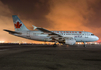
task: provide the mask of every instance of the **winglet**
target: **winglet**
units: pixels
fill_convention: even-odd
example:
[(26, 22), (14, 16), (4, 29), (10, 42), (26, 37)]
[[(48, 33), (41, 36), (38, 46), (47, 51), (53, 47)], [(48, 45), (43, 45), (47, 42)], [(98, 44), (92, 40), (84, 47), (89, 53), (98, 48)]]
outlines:
[(33, 28), (34, 31), (37, 27), (33, 25), (31, 25), (35, 28)]

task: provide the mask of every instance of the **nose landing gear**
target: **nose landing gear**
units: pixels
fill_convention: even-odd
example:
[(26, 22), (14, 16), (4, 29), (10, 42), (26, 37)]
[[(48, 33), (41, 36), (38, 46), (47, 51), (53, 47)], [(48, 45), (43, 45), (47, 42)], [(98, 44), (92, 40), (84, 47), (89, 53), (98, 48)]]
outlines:
[(84, 43), (84, 47), (86, 47), (86, 43), (85, 45), (86, 42), (82, 42)]

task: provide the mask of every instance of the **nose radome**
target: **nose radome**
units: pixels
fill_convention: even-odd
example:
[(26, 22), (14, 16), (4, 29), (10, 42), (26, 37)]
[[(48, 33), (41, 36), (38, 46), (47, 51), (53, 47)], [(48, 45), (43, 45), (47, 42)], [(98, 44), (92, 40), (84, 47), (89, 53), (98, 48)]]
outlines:
[(96, 35), (96, 40), (100, 40), (99, 39)]

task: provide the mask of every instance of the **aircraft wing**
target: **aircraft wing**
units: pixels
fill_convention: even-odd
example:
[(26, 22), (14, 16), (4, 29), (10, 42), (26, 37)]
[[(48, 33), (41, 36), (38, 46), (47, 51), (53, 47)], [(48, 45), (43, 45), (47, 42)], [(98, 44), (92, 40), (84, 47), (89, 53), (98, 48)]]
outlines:
[(65, 39), (69, 40), (74, 38), (72, 37), (64, 37), (60, 35), (48, 30), (43, 28), (37, 27), (33, 25), (35, 31), (35, 29), (36, 29), (43, 32), (48, 34), (52, 39), (53, 40), (60, 41), (64, 41)]
[(54, 40), (58, 40), (63, 38), (64, 37), (60, 35), (53, 32), (46, 29), (34, 26), (33, 25), (35, 31), (35, 29), (36, 29), (43, 32), (47, 34)]
[(11, 34), (22, 34), (19, 32), (17, 32), (9, 30), (4, 29), (4, 31), (9, 32)]
[(43, 28), (36, 28), (39, 30), (50, 35), (54, 35), (58, 37), (62, 37), (62, 36), (53, 32)]

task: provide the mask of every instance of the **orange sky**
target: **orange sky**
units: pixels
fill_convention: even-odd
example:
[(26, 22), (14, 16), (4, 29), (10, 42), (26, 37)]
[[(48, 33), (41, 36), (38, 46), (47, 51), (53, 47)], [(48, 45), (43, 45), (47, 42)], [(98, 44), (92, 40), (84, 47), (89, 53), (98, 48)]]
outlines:
[[(84, 31), (82, 30), (86, 31), (91, 32), (98, 36), (99, 38), (101, 37), (100, 34), (101, 27), (97, 27), (97, 24), (99, 26), (101, 22), (101, 21), (100, 21), (96, 23), (92, 24), (91, 21), (93, 22), (94, 21), (90, 19), (95, 19), (94, 16), (96, 16), (96, 12), (93, 10), (96, 9), (91, 6), (98, 4), (100, 0), (72, 0), (50, 0), (49, 2), (50, 8), (49, 6), (50, 11), (46, 14), (44, 16), (47, 20), (48, 23), (49, 21), (50, 26), (46, 23), (47, 24), (42, 23), (38, 23), (38, 24), (34, 21), (38, 20), (36, 21), (41, 21), (37, 19), (29, 20), (29, 19), (27, 20), (22, 17), (21, 18), (22, 14), (17, 14), (18, 16), (26, 26), (28, 28), (31, 30), (32, 30), (32, 25), (36, 25), (42, 27), (43, 27), (49, 30), (55, 30), (72, 31)], [(8, 7), (10, 6), (1, 2), (3, 1), (0, 1), (0, 40), (9, 41), (21, 41), (32, 42), (36, 42), (34, 41), (26, 39), (22, 38), (21, 38), (11, 35), (4, 31), (2, 30), (5, 29), (14, 30), (14, 27), (12, 19), (12, 10)], [(37, 5), (37, 9), (39, 7), (38, 3)], [(43, 1), (41, 0), (40, 0), (41, 2)], [(6, 15), (10, 14), (9, 15), (9, 16)], [(26, 15), (25, 17), (27, 17)], [(30, 18), (29, 16), (28, 18)], [(94, 27), (95, 25), (96, 27)], [(41, 20), (42, 22), (42, 19)]]

